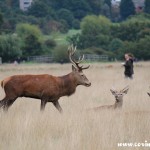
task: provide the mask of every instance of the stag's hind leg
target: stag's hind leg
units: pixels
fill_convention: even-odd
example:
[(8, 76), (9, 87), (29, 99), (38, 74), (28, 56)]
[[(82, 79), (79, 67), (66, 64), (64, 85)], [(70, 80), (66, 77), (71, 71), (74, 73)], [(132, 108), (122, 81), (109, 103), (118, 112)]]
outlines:
[(17, 98), (15, 98), (7, 100), (3, 108), (4, 111), (8, 111), (9, 107), (13, 104), (16, 99)]
[(0, 101), (0, 108), (3, 108), (6, 103), (7, 99), (6, 97)]
[(17, 97), (13, 98), (8, 98), (7, 96), (2, 100), (0, 102), (0, 108), (3, 108), (4, 111), (8, 111), (8, 108), (13, 104)]

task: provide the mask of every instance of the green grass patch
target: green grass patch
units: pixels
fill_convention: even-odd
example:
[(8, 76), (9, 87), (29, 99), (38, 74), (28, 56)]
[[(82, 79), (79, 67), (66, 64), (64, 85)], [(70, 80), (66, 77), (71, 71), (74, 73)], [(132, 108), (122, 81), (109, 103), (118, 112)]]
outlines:
[(81, 32), (81, 30), (77, 30), (71, 29), (73, 30), (70, 30), (66, 33), (65, 34), (58, 32), (51, 33), (51, 35), (47, 36), (44, 37), (47, 39), (54, 39), (56, 41), (57, 45), (68, 45), (69, 44), (67, 40), (67, 37), (70, 36), (74, 35)]

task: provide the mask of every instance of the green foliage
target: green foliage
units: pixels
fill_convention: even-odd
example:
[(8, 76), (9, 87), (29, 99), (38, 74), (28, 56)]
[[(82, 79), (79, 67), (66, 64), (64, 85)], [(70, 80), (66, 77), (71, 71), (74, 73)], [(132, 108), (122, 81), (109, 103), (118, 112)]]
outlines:
[(21, 38), (22, 44), (23, 57), (25, 57), (25, 58), (29, 56), (38, 55), (42, 54), (43, 50), (42, 52), (42, 41), (41, 43), (40, 39), (42, 36), (42, 34), (40, 30), (37, 26), (28, 24), (18, 24), (16, 28), (17, 35)]
[(64, 63), (69, 62), (68, 55), (68, 50), (67, 52), (68, 47), (66, 46), (58, 46), (54, 49), (53, 54), (53, 55), (55, 59), (54, 61), (61, 63)]
[(113, 24), (111, 30), (112, 33), (111, 34), (116, 38), (118, 38), (124, 41), (134, 41), (138, 40), (143, 37), (150, 34), (149, 32), (150, 28), (150, 21), (148, 20), (140, 20), (132, 19), (134, 20), (129, 20), (119, 24), (120, 25), (116, 24)]
[(0, 30), (1, 28), (1, 27), (3, 23), (3, 16), (1, 12), (0, 15)]
[(83, 50), (82, 49), (82, 53), (91, 54), (106, 55), (113, 56), (113, 52), (104, 50), (105, 49), (94, 47), (91, 47), (87, 48)]
[(24, 46), (22, 48), (24, 58), (25, 57), (37, 55), (43, 54), (42, 48), (42, 44), (35, 35), (31, 34), (30, 34), (24, 38)]
[(3, 62), (10, 62), (15, 60), (16, 58), (17, 60), (17, 57), (21, 56), (22, 53), (20, 47), (20, 39), (15, 35), (0, 35), (0, 55), (2, 58)]
[(111, 18), (111, 9), (108, 4), (105, 3), (102, 8), (102, 15), (107, 16), (105, 17)]
[(139, 40), (140, 41), (136, 43), (136, 49), (134, 49), (135, 51), (134, 55), (138, 58), (141, 59), (149, 60), (150, 58), (150, 50), (149, 52), (150, 45), (150, 41), (149, 43), (150, 39), (150, 36), (146, 36), (146, 37)]
[(45, 40), (45, 45), (50, 48), (54, 48), (56, 46), (56, 42), (52, 39), (49, 39)]
[(111, 22), (105, 17), (103, 16), (91, 16), (93, 15), (85, 17), (81, 23), (81, 27), (82, 33), (81, 31), (80, 41), (81, 43), (79, 44), (83, 46), (80, 46), (84, 48), (94, 46), (98, 47), (102, 46), (103, 48), (106, 43), (107, 46), (109, 39), (109, 35)]
[(93, 12), (93, 14), (98, 15), (100, 14), (103, 3), (103, 0), (87, 0), (88, 3), (91, 8), (91, 12)]
[(26, 22), (25, 24), (23, 23), (19, 24), (18, 24), (16, 28), (16, 31), (19, 37), (20, 36), (22, 38), (24, 38), (31, 34), (35, 36), (36, 37), (40, 38), (42, 35), (41, 31), (40, 30), (37, 26), (28, 24)]
[(58, 13), (58, 18), (66, 21), (69, 26), (71, 27), (72, 25), (72, 21), (74, 18), (74, 17), (71, 11), (70, 11), (66, 9), (63, 9), (63, 8), (59, 10)]
[(111, 0), (104, 0), (104, 4), (105, 2), (109, 7), (110, 9), (111, 7)]
[[(70, 43), (77, 43), (78, 47), (82, 48), (87, 49), (90, 47), (94, 47), (102, 49), (102, 50), (116, 54), (115, 58), (122, 59), (124, 55), (124, 53), (130, 52), (140, 59), (150, 59), (149, 55), (150, 53), (148, 47), (149, 45), (148, 40), (150, 36), (150, 22), (149, 15), (145, 14), (141, 14), (143, 15), (138, 15), (134, 17), (132, 17), (125, 21), (120, 23), (112, 23), (108, 20), (102, 19), (98, 19), (102, 17), (92, 16), (88, 16), (84, 18), (81, 24), (81, 33), (77, 35), (70, 37)], [(98, 52), (93, 49), (91, 49), (92, 53), (98, 53)], [(99, 52), (100, 55), (100, 50)]]
[(150, 14), (150, 0), (145, 0), (145, 3), (144, 12)]
[(36, 17), (44, 17), (50, 15), (48, 16), (53, 16), (53, 11), (50, 6), (49, 6), (45, 3), (42, 1), (37, 1), (39, 0), (35, 1), (34, 1), (28, 11), (28, 14), (31, 15), (35, 16)]
[(114, 51), (121, 49), (123, 46), (123, 41), (119, 40), (121, 39), (115, 38), (110, 42), (109, 46), (109, 50)]
[(80, 29), (80, 21), (78, 19), (74, 19), (72, 22), (72, 25), (73, 29)]
[(54, 40), (50, 39), (48, 39), (44, 40), (43, 36), (40, 30), (37, 26), (28, 24), (18, 24), (16, 28), (16, 32), (19, 37), (20, 37), (21, 41), (21, 47), (23, 56), (21, 57), (27, 58), (29, 56), (39, 55), (48, 54), (50, 53), (50, 49), (54, 48), (56, 46), (56, 42)]
[(149, 49), (150, 45), (149, 39), (150, 41), (150, 36), (146, 36), (146, 37), (141, 39), (137, 42), (129, 42), (125, 41), (123, 44), (122, 48), (117, 51), (116, 54), (117, 58), (121, 59), (123, 58), (125, 53), (129, 53), (129, 52), (133, 54), (135, 57), (136, 58), (140, 59), (141, 60), (149, 60), (150, 58), (150, 53)]
[(70, 45), (72, 44), (75, 45), (78, 45), (79, 47), (80, 41), (80, 35), (81, 37), (80, 33), (77, 33), (77, 34), (70, 36), (67, 37), (67, 41), (71, 44)]
[(125, 19), (131, 15), (134, 15), (135, 14), (135, 10), (134, 3), (133, 4), (132, 0), (121, 0), (120, 7), (120, 12), (122, 19)]
[[(45, 34), (46, 30), (47, 26), (48, 28), (48, 23), (51, 21), (55, 21), (59, 25), (61, 25), (61, 28), (59, 28), (59, 31), (65, 32), (72, 28), (79, 29), (79, 21), (88, 14), (100, 14), (103, 1), (104, 0), (62, 0), (64, 1), (58, 0), (35, 0), (33, 1), (31, 6), (28, 10), (24, 12), (19, 9), (19, 0), (15, 1), (16, 0), (8, 0), (4, 2), (4, 1), (0, 0), (0, 11), (3, 12), (4, 18), (4, 26), (2, 26), (3, 32), (14, 32), (16, 24), (21, 23), (29, 23), (38, 25)], [(55, 28), (50, 29), (54, 31), (55, 31)]]

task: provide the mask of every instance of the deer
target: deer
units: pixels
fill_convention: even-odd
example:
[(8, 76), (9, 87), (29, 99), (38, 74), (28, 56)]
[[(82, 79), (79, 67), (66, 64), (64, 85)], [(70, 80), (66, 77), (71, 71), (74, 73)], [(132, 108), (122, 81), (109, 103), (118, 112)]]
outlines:
[(104, 109), (109, 109), (113, 110), (117, 109), (121, 109), (123, 104), (123, 97), (126, 93), (127, 95), (128, 89), (129, 91), (129, 86), (126, 86), (126, 87), (119, 91), (112, 89), (110, 89), (110, 90), (113, 96), (114, 94), (116, 102), (112, 105), (107, 105), (96, 107), (89, 110), (91, 110), (98, 111)]
[(84, 74), (82, 70), (87, 69), (91, 66), (84, 67), (79, 64), (84, 60), (84, 55), (80, 56), (78, 60), (74, 58), (73, 58), (76, 51), (76, 47), (72, 45), (68, 47), (68, 53), (69, 59), (72, 65), (72, 72), (66, 75), (60, 76), (55, 76), (47, 74), (40, 74), (34, 75), (30, 74), (20, 75), (14, 75), (9, 77), (2, 80), (1, 85), (4, 90), (5, 94), (5, 96), (0, 102), (0, 108), (7, 112), (9, 108), (15, 101), (18, 97), (23, 97), (32, 98), (36, 99), (41, 100), (40, 110), (42, 111), (44, 110), (47, 103), (47, 102), (51, 102), (56, 108), (60, 113), (62, 113), (62, 109), (58, 101), (60, 97), (65, 96), (69, 96), (75, 93), (76, 89), (77, 86), (82, 85), (86, 87), (92, 86), (91, 85), (91, 83)]

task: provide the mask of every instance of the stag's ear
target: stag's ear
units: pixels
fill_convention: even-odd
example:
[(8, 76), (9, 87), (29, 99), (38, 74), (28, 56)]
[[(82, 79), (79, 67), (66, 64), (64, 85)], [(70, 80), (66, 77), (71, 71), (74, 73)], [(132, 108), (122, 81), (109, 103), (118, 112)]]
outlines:
[(114, 96), (116, 93), (116, 91), (112, 89), (110, 89), (111, 92)]
[(129, 88), (128, 86), (125, 90), (124, 88), (122, 92), (125, 94), (127, 94), (127, 93), (129, 89)]
[(72, 64), (72, 71), (74, 72), (78, 71), (77, 68), (75, 68)]

